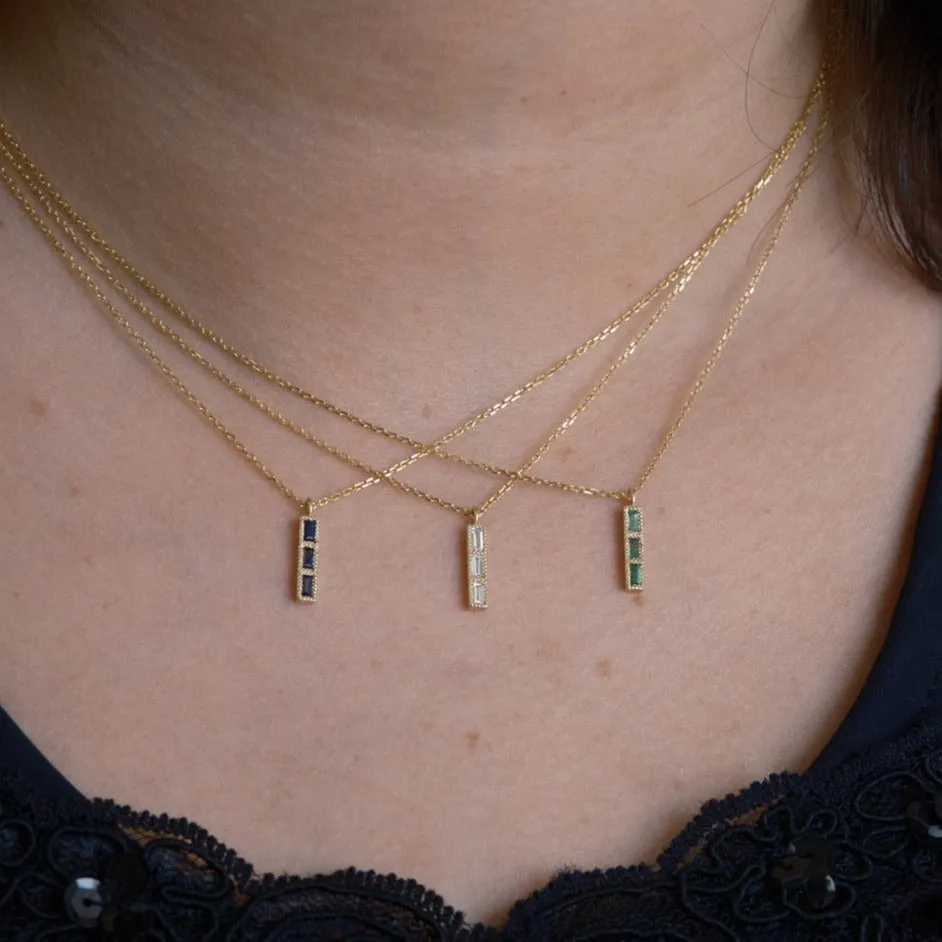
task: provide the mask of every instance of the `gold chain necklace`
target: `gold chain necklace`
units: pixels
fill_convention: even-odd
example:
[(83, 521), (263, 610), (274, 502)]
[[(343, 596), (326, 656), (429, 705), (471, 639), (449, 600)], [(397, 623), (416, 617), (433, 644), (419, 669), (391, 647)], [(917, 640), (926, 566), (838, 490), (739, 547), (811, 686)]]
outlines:
[[(2, 167), (0, 174), (28, 215), (96, 296), (183, 395), (251, 463), (288, 498), (304, 507), (299, 527), (297, 598), (313, 601), (317, 590), (317, 522), (312, 513), (318, 508), (382, 480), (433, 503), (471, 518), (468, 528), (468, 597), (472, 608), (486, 608), (486, 536), (479, 517), (520, 481), (624, 501), (625, 561), (626, 586), (634, 591), (643, 587), (641, 512), (634, 504), (634, 494), (643, 485), (670, 444), (717, 361), (753, 293), (801, 187), (807, 177), (823, 127), (823, 121), (779, 217), (779, 221), (747, 289), (669, 431), (630, 491), (614, 492), (531, 477), (527, 473), (594, 400), (687, 283), (721, 235), (729, 230), (797, 144), (821, 91), (820, 77), (800, 118), (771, 162), (765, 174), (718, 226), (698, 250), (628, 312), (538, 377), (430, 445), (394, 433), (347, 413), (277, 376), (225, 343), (167, 299), (85, 223), (45, 179), (1, 123), (0, 132), (7, 146), (0, 149), (50, 214), (81, 249), (78, 238), (51, 204), (57, 204), (91, 239), (175, 313), (233, 356), (280, 386), (366, 428), (419, 449), (415, 454), (379, 472), (321, 441), (234, 384), (132, 296), (122, 291), (131, 303), (217, 377), (286, 427), (369, 474), (370, 478), (315, 501), (300, 501), (182, 382), (113, 305), (78, 262), (58, 240)], [(518, 471), (510, 471), (441, 451), (441, 446), (501, 410), (610, 335), (669, 285), (671, 293), (645, 328), (610, 366), (602, 378)], [(464, 508), (396, 480), (393, 475), (428, 453), (506, 477), (504, 483), (478, 508)], [(114, 286), (120, 287), (93, 252), (82, 250)]]
[[(444, 445), (521, 399), (547, 379), (615, 334), (620, 327), (686, 274), (696, 270), (719, 240), (743, 218), (757, 196), (765, 188), (794, 150), (802, 136), (823, 88), (823, 73), (816, 81), (801, 114), (769, 161), (762, 175), (726, 215), (697, 249), (674, 269), (652, 290), (598, 333), (523, 385), (432, 443), (424, 443), (369, 421), (324, 399), (281, 377), (251, 357), (240, 352), (170, 298), (143, 275), (74, 210), (28, 156), (7, 128), (0, 121), (0, 153), (24, 179), (52, 217), (114, 287), (161, 332), (168, 336), (190, 356), (200, 359), (174, 332), (126, 290), (97, 257), (88, 253), (59, 215), (60, 210), (87, 238), (156, 300), (188, 326), (237, 361), (268, 381), (306, 401), (365, 429), (417, 450), (404, 461), (353, 486), (358, 490), (371, 485), (429, 455), (453, 461), (482, 472), (589, 496), (623, 500), (626, 493), (533, 477), (446, 451)], [(442, 506), (466, 516), (473, 515), (473, 510), (445, 502)], [(319, 507), (335, 499), (334, 494), (315, 502)], [(641, 331), (644, 336), (654, 325), (654, 319)], [(637, 347), (643, 335), (634, 341)]]

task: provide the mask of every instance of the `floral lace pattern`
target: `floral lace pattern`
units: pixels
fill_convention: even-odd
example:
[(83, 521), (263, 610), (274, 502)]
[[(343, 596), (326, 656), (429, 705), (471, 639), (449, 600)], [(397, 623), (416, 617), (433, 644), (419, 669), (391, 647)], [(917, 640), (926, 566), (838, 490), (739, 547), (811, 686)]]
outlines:
[(107, 800), (67, 803), (35, 797), (14, 773), (0, 771), (0, 940), (23, 942), (405, 942), (729, 942), (823, 940), (838, 942), (925, 942), (942, 939), (942, 723), (914, 726), (904, 737), (851, 760), (826, 777), (779, 774), (722, 800), (710, 801), (658, 859), (658, 864), (566, 873), (515, 906), (502, 930), (472, 924), (417, 882), (353, 870), (312, 877), (262, 875), (194, 823), (132, 810)]

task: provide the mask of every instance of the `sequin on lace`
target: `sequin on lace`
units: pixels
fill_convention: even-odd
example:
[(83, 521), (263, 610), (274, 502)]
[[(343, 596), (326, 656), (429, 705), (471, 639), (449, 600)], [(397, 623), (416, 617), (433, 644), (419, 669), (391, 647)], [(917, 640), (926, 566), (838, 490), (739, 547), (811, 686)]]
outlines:
[(23, 942), (343, 942), (605, 942), (802, 942), (925, 942), (942, 939), (942, 723), (914, 727), (902, 738), (851, 760), (826, 777), (779, 774), (722, 800), (710, 801), (654, 864), (588, 872), (568, 872), (515, 906), (502, 930), (473, 925), (417, 882), (352, 869), (315, 877), (262, 875), (193, 822), (135, 811), (101, 799), (74, 804), (35, 798), (15, 774), (0, 771), (0, 940)]

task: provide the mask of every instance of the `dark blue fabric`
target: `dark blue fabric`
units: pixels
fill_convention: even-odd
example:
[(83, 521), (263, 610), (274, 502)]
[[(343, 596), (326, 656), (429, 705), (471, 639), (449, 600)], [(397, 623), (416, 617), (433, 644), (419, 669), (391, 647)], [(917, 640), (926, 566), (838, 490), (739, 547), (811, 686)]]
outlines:
[(11, 717), (0, 707), (0, 765), (8, 765), (20, 772), (25, 779), (29, 781), (36, 791), (48, 796), (70, 799), (80, 797), (80, 793), (43, 755), (13, 721)]
[[(932, 466), (920, 511), (907, 575), (895, 609), (890, 629), (879, 656), (851, 711), (813, 766), (813, 772), (827, 772), (850, 756), (899, 736), (921, 715), (942, 717), (942, 686), (938, 683), (942, 662), (942, 425), (941, 421), (933, 449)], [(871, 539), (875, 530), (864, 527), (861, 538)]]
[(502, 928), (469, 922), (438, 894), (413, 880), (357, 869), (302, 875), (261, 873), (195, 822), (118, 806), (112, 801), (68, 803), (36, 800), (28, 787), (0, 768), (0, 942), (825, 942), (942, 942), (942, 723), (917, 726), (903, 738), (851, 759), (830, 776), (775, 775), (723, 800), (709, 802), (653, 863), (593, 870), (566, 869), (541, 888), (514, 903)]

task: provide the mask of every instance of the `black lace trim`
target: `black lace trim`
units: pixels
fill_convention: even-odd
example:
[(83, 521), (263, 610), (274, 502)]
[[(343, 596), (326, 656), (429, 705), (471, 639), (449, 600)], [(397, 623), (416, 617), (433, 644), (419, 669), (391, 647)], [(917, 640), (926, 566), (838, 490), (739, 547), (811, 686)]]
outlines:
[(37, 797), (16, 773), (0, 770), (0, 939), (21, 942), (87, 942), (92, 939), (144, 942), (476, 942), (630, 942), (728, 942), (826, 940), (834, 942), (923, 942), (942, 939), (942, 723), (915, 726), (902, 738), (848, 762), (826, 777), (779, 774), (722, 800), (710, 801), (659, 858), (657, 864), (563, 873), (543, 889), (516, 903), (503, 930), (470, 924), (436, 894), (413, 881), (350, 869), (313, 877), (263, 875), (194, 822), (132, 810), (103, 799), (72, 803)]

